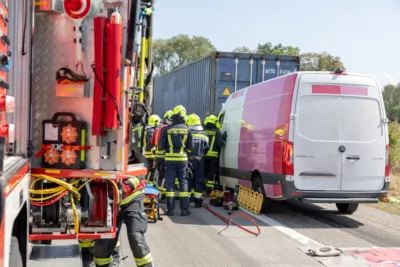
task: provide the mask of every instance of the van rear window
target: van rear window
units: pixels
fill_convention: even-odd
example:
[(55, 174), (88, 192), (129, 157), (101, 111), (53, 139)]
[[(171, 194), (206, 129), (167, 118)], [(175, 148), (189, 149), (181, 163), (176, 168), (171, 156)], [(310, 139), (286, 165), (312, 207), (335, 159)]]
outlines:
[(342, 140), (346, 142), (371, 142), (376, 140), (383, 135), (382, 122), (382, 116), (379, 103), (376, 99), (351, 97), (342, 97), (341, 105), (342, 107)]
[(298, 117), (296, 120), (296, 128), (299, 134), (308, 139), (318, 141), (340, 141), (341, 132), (340, 131), (341, 120), (340, 101), (340, 96), (305, 95), (305, 96), (300, 97), (297, 108), (297, 113)]
[(382, 122), (382, 116), (379, 102), (375, 99), (343, 96), (315, 95), (309, 95), (301, 96), (298, 103), (297, 110), (296, 128), (298, 133), (308, 139), (316, 141), (329, 141), (358, 142), (371, 142), (377, 139), (383, 135)]

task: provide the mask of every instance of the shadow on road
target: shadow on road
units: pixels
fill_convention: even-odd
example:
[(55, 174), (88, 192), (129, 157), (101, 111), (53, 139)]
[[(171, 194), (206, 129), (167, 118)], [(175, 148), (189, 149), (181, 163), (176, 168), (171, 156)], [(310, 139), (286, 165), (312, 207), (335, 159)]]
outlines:
[[(364, 224), (356, 220), (351, 218), (351, 215), (344, 215), (335, 210), (326, 209), (317, 205), (302, 203), (298, 201), (286, 201), (272, 204), (271, 210), (267, 213), (260, 214), (261, 216), (265, 215), (272, 219), (277, 221), (282, 224), (298, 219), (299, 214), (303, 215), (324, 223), (329, 226), (336, 228), (358, 228), (363, 226)], [(225, 223), (203, 208), (196, 210), (191, 202), (191, 209), (192, 215), (185, 217), (180, 216), (179, 200), (176, 202), (175, 216), (169, 217), (174, 223), (181, 224), (204, 225), (227, 225)], [(244, 226), (253, 226), (253, 223), (246, 219), (241, 217), (237, 218), (234, 218), (233, 221)], [(209, 206), (211, 209), (223, 216), (229, 219), (228, 211), (220, 207)], [(301, 224), (301, 228), (320, 228), (320, 224), (302, 224), (297, 222)], [(269, 225), (251, 216), (252, 219), (257, 222), (258, 225), (268, 227)], [(166, 208), (166, 204), (161, 204), (161, 213), (162, 217), (168, 217), (162, 213)], [(232, 215), (244, 212), (240, 210), (233, 211)]]
[(337, 210), (329, 209), (313, 204), (303, 203), (299, 201), (288, 201), (281, 203), (276, 204), (284, 207), (290, 210), (312, 218), (336, 228), (358, 228), (365, 225), (363, 223), (353, 219), (351, 214), (348, 215), (339, 213)]

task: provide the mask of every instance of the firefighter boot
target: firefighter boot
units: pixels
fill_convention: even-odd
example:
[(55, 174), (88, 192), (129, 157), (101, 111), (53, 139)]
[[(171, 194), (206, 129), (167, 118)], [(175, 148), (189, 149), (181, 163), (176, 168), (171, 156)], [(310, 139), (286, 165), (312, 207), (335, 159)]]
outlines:
[(166, 210), (164, 214), (165, 215), (170, 216), (174, 216), (174, 210)]
[(188, 216), (192, 213), (188, 210), (190, 209), (182, 209), (181, 212), (181, 216)]
[(202, 200), (200, 199), (196, 199), (195, 202), (195, 208), (201, 208), (202, 206)]

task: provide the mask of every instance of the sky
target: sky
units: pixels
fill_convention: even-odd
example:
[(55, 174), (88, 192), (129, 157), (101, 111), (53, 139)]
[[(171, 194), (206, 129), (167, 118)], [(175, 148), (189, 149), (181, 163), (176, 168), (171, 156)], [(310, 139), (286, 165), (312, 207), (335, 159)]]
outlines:
[(255, 49), (258, 43), (270, 42), (274, 44), (279, 43), (286, 45), (298, 46), (302, 52), (320, 52), (325, 51), (333, 55), (340, 57), (348, 72), (362, 73), (376, 76), (381, 85), (400, 82), (400, 0), (337, 0), (333, 1), (321, 0), (205, 0), (198, 1), (191, 0), (156, 0), (155, 9), (154, 34), (153, 38), (167, 38), (181, 33), (207, 37), (219, 51), (232, 51), (235, 47), (244, 46)]

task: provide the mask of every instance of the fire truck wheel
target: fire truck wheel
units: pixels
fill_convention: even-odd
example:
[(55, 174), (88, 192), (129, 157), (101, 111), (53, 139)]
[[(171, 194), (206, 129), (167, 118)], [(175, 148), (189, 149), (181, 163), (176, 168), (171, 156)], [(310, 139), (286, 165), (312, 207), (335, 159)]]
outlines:
[(16, 267), (23, 267), (23, 263), (21, 253), (19, 249), (19, 243), (17, 238), (13, 236), (11, 239), (10, 252), (10, 259), (9, 266)]
[(261, 211), (265, 213), (269, 212), (271, 210), (273, 203), (273, 201), (267, 197), (266, 196), (261, 178), (258, 174), (254, 174), (252, 181), (252, 184), (253, 190), (263, 195), (263, 202), (262, 206)]

